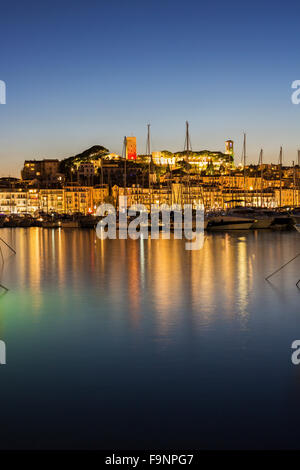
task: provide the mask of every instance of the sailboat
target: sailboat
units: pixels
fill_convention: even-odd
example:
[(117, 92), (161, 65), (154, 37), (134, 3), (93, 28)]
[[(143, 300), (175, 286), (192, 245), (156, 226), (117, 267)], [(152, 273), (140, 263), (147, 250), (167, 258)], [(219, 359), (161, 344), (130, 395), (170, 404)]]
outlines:
[(227, 215), (222, 215), (224, 216), (213, 217), (208, 220), (207, 230), (212, 231), (218, 231), (239, 230), (248, 230), (253, 227), (254, 219), (235, 217)]

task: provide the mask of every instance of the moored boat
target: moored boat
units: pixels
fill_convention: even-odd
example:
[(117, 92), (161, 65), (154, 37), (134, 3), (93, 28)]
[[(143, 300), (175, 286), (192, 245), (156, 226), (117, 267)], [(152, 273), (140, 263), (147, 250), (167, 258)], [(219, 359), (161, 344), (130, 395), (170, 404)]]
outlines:
[(3, 227), (4, 227), (5, 223), (6, 217), (5, 215), (0, 215), (0, 228)]
[(65, 229), (66, 228), (79, 228), (80, 226), (80, 224), (78, 220), (62, 220), (60, 224), (61, 224), (61, 227)]
[(270, 227), (274, 220), (274, 214), (270, 211), (265, 210), (256, 208), (248, 207), (239, 207), (228, 210), (228, 214), (242, 219), (249, 218), (254, 219), (251, 229), (266, 229)]
[(279, 213), (275, 214), (274, 220), (270, 228), (274, 230), (286, 230), (291, 229), (293, 224), (293, 220), (291, 216), (288, 214), (284, 212)]
[(299, 223), (300, 225), (300, 209), (298, 208), (296, 208), (291, 211), (291, 216), (293, 220), (294, 224), (298, 225)]
[(50, 221), (43, 221), (42, 223), (42, 227), (45, 228), (59, 228), (60, 225), (58, 221), (54, 221), (48, 220)]
[(227, 216), (221, 216), (219, 217), (212, 218), (208, 221), (207, 228), (208, 231), (219, 231), (240, 230), (247, 230), (251, 229), (255, 219), (250, 219), (242, 218)]
[(85, 228), (95, 228), (99, 219), (98, 217), (91, 215), (86, 215), (88, 216), (83, 216), (79, 218), (79, 221), (80, 227)]
[(19, 222), (18, 226), (21, 227), (28, 228), (26, 227), (31, 227), (33, 224), (33, 218), (30, 216), (19, 217)]
[(6, 227), (19, 227), (20, 220), (19, 216), (15, 215), (16, 214), (12, 214), (8, 216), (7, 216), (5, 220), (4, 225)]

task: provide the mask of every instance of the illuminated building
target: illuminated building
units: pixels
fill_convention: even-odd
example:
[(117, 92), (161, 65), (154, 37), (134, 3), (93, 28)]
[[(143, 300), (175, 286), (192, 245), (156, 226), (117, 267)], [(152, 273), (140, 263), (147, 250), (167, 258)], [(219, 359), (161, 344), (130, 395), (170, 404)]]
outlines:
[(233, 141), (229, 139), (225, 143), (225, 154), (227, 155), (231, 155), (229, 156), (234, 157), (234, 145)]
[(103, 186), (105, 187), (93, 187), (92, 190), (93, 210), (94, 212), (100, 204), (103, 203), (108, 196), (109, 195), (109, 191), (108, 186)]
[(27, 213), (27, 192), (24, 190), (12, 190), (6, 189), (0, 192), (0, 212), (6, 214), (23, 213)]
[(35, 179), (48, 181), (52, 181), (56, 180), (59, 171), (59, 167), (60, 163), (58, 159), (45, 159), (43, 160), (25, 160), (23, 168), (21, 172), (21, 176), (23, 180), (33, 180)]
[(29, 213), (33, 213), (39, 210), (40, 210), (40, 205), (39, 190), (37, 189), (29, 189), (27, 193), (27, 212)]
[(129, 160), (135, 160), (137, 159), (136, 144), (136, 137), (126, 137), (126, 159)]
[(21, 172), (21, 176), (23, 180), (30, 180), (37, 179), (41, 174), (41, 161), (33, 160), (25, 160), (24, 165), (24, 166)]
[(189, 152), (188, 161), (185, 151), (173, 153), (167, 150), (152, 153), (152, 158), (154, 163), (159, 166), (170, 166), (171, 169), (185, 161), (187, 161), (193, 167), (198, 170), (205, 170), (210, 167), (217, 170), (221, 167), (228, 168), (232, 167), (233, 159), (233, 141), (226, 141), (225, 145), (226, 149), (225, 153), (217, 151), (201, 150), (203, 151), (194, 151), (190, 150)]
[(51, 212), (62, 213), (64, 212), (64, 190), (62, 189), (42, 189), (41, 188), (39, 198), (40, 196), (40, 206), (42, 211), (47, 213)]
[(93, 187), (75, 186), (66, 186), (64, 189), (64, 212), (69, 213), (75, 213), (79, 212), (85, 214), (92, 212), (93, 208), (92, 193)]
[(85, 163), (81, 163), (78, 169), (79, 178), (81, 176), (88, 178), (91, 177), (95, 175), (95, 168), (93, 163), (91, 162), (83, 162)]
[(281, 206), (286, 207), (288, 207), (299, 206), (300, 202), (300, 190), (295, 190), (291, 188), (283, 188), (280, 196), (280, 191), (279, 189), (275, 189), (275, 197), (276, 205), (280, 207), (280, 200), (281, 202)]
[(48, 180), (52, 181), (56, 180), (58, 172), (59, 172), (59, 167), (60, 163), (58, 159), (45, 159), (41, 161), (41, 179), (45, 180), (49, 181)]
[(176, 158), (175, 155), (170, 152), (164, 152), (154, 151), (156, 152), (152, 152), (152, 156), (153, 162), (157, 165), (165, 166), (169, 165), (171, 167), (175, 166), (176, 162)]

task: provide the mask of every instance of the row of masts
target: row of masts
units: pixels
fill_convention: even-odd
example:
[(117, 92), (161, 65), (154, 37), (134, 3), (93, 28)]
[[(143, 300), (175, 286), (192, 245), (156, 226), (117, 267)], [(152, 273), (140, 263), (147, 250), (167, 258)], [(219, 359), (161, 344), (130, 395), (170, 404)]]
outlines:
[[(185, 159), (188, 176), (187, 180), (188, 200), (190, 203), (190, 169), (189, 158), (191, 150), (192, 150), (189, 129), (189, 122), (186, 120), (186, 129), (184, 149), (185, 155)], [(146, 156), (148, 157), (148, 181), (150, 204), (152, 203), (152, 181), (151, 177), (152, 171), (152, 156), (151, 151), (150, 124), (147, 124)], [(247, 171), (246, 167), (247, 163), (246, 138), (246, 133), (243, 133), (243, 148), (242, 161), (243, 167), (244, 189), (244, 197), (245, 205), (247, 205)], [(261, 149), (259, 155), (260, 179), (261, 183), (260, 192), (261, 199), (260, 204), (263, 208), (264, 194), (264, 176), (263, 149)], [(282, 185), (283, 149), (281, 145), (279, 155), (279, 173), (280, 195), (280, 208), (282, 205)], [(126, 137), (124, 137), (123, 150), (122, 154), (124, 158), (124, 195), (126, 195), (127, 187), (127, 174)], [(293, 161), (294, 174), (293, 175), (293, 188), (296, 189), (296, 174), (295, 161)], [(300, 150), (298, 150), (298, 166), (300, 169)]]
[[(244, 199), (246, 205), (247, 183), (246, 166), (247, 162), (246, 151), (246, 132), (243, 135), (243, 157), (242, 155), (244, 174)], [(282, 187), (283, 178), (283, 174), (282, 170), (283, 166), (283, 149), (280, 145), (279, 160), (279, 187), (280, 191), (279, 200), (279, 206), (282, 207), (282, 193), (283, 185)], [(263, 153), (263, 148), (260, 151), (258, 164), (261, 172), (260, 176), (261, 184), (261, 206), (263, 206), (264, 181)], [(295, 192), (296, 186), (296, 172), (295, 161), (293, 161), (292, 164), (294, 170), (293, 173), (293, 188)], [(300, 150), (298, 150), (298, 161), (297, 163), (299, 169), (300, 167)]]

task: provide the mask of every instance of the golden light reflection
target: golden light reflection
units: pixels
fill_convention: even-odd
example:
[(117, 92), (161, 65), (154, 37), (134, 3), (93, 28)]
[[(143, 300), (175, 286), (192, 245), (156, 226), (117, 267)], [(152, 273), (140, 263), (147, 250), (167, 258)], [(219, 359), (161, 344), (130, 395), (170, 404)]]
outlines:
[[(95, 238), (95, 232), (91, 230), (30, 228), (25, 230), (14, 230), (13, 241), (17, 250), (17, 255), (10, 272), (12, 286), (14, 275), (20, 288), (29, 290), (35, 297), (35, 311), (42, 311), (41, 304), (45, 291), (59, 293), (63, 298), (64, 305), (68, 305), (68, 295), (79, 298), (87, 295), (99, 296), (99, 313), (102, 307), (102, 299), (108, 299), (111, 310), (108, 314), (121, 316), (124, 312), (128, 312), (128, 322), (135, 328), (142, 321), (148, 321), (147, 312), (151, 312), (152, 321), (158, 333), (164, 335), (185, 316), (189, 317), (192, 326), (208, 325), (221, 315), (229, 318), (237, 314), (244, 318), (248, 315), (249, 290), (253, 283), (255, 257), (248, 253), (248, 236), (225, 234), (215, 234), (206, 236), (204, 248), (198, 251), (185, 251), (185, 240), (100, 240)], [(8, 237), (13, 235), (7, 232)]]

